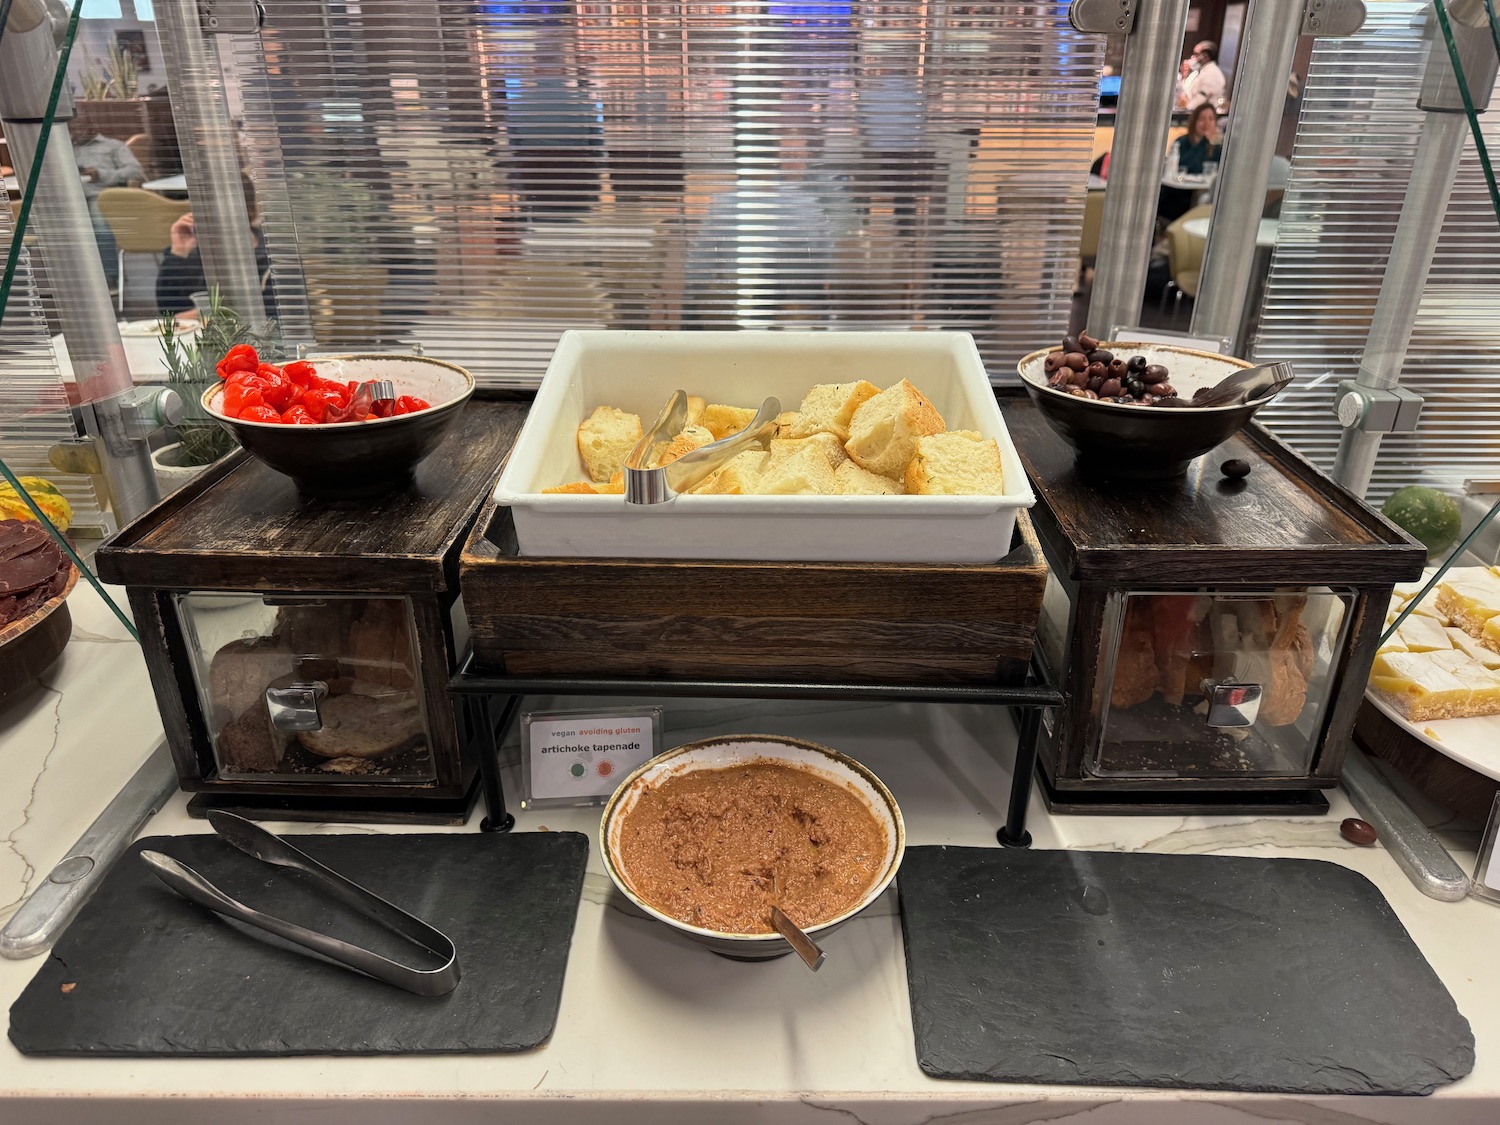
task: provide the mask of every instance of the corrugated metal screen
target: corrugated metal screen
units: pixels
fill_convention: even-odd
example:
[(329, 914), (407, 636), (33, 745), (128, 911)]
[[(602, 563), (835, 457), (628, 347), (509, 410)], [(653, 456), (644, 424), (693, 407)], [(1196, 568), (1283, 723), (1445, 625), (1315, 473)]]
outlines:
[(322, 347), (424, 344), (430, 353), (468, 364), (485, 383), (535, 381), (560, 331), (570, 327), (941, 327), (973, 331), (994, 374), (1064, 331), (1075, 274), (1103, 41), (1070, 31), (1064, 4), (816, 3), (490, 3), (473, 0), (269, 0), (262, 42), (239, 41), (235, 58), (251, 165), (258, 173), (281, 320), (291, 335)]
[[(61, 473), (49, 463), (49, 451), (56, 443), (74, 440), (78, 431), (70, 410), (70, 399), (76, 399), (76, 384), (65, 383), (57, 363), (28, 251), (23, 250), (13, 288), (0, 327), (0, 456), (18, 476), (38, 475), (54, 482), (74, 507), (74, 527), (108, 529), (92, 476)], [(0, 264), (8, 257), (14, 227), (11, 205), (0, 207)]]
[[(1334, 374), (1314, 390), (1289, 393), (1260, 415), (1272, 428), (1324, 468), (1331, 466), (1342, 431), (1331, 410), (1338, 381), (1355, 375), (1426, 116), (1415, 105), (1428, 54), (1414, 21), (1424, 4), (1374, 0), (1362, 32), (1348, 39), (1319, 39), (1313, 54), (1255, 355), (1258, 360), (1290, 359), (1305, 378)], [(1467, 143), (1401, 380), (1427, 400), (1417, 432), (1385, 436), (1368, 496), (1375, 501), (1418, 479), (1457, 491), (1464, 478), (1500, 478), (1500, 401), (1492, 388), (1500, 372), (1500, 230), (1471, 140)], [(1480, 118), (1491, 154), (1500, 151), (1500, 121), (1493, 110)]]

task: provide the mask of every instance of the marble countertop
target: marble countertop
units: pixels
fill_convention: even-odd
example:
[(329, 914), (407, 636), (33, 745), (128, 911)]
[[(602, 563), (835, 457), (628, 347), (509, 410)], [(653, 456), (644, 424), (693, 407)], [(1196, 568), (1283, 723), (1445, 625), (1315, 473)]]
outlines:
[[(1322, 818), (1178, 817), (1051, 817), (1034, 800), (1030, 825), (1037, 847), (1321, 858), (1359, 870), (1380, 888), (1474, 1026), (1478, 1059), (1473, 1074), (1427, 1098), (1293, 1097), (1135, 1089), (1023, 1086), (935, 1081), (918, 1070), (912, 1039), (899, 922), (891, 893), (826, 941), (829, 961), (815, 979), (792, 957), (758, 965), (725, 961), (632, 911), (591, 856), (556, 1030), (548, 1045), (519, 1055), (211, 1060), (33, 1059), (0, 1043), (0, 1121), (169, 1124), (180, 1122), (438, 1123), (501, 1120), (547, 1125), (592, 1122), (919, 1125), (1012, 1125), (1065, 1119), (1112, 1125), (1288, 1121), (1319, 1125), (1495, 1122), (1500, 1111), (1500, 909), (1475, 900), (1448, 905), (1421, 896), (1381, 848), (1359, 849), (1341, 839), (1337, 823), (1352, 810), (1336, 792), (1331, 814)], [(61, 856), (160, 738), (160, 726), (141, 657), (91, 589), (81, 585), (71, 598), (75, 639), (40, 687), (0, 713), (0, 922), (9, 916), (32, 883)], [(832, 744), (864, 761), (890, 786), (904, 810), (910, 842), (991, 846), (1003, 813), (1014, 734), (1001, 713), (972, 706), (665, 700), (669, 744), (719, 732), (771, 731)], [(594, 836), (598, 810), (518, 811), (518, 830), (573, 829)], [(152, 822), (149, 835), (204, 831), (179, 795)], [(0, 962), (0, 1001), (8, 1008), (40, 962)], [(1461, 863), (1471, 867), (1477, 836), (1461, 826), (1444, 826)], [(289, 831), (401, 831), (384, 827), (272, 825)], [(552, 708), (561, 701), (537, 698), (527, 707)]]

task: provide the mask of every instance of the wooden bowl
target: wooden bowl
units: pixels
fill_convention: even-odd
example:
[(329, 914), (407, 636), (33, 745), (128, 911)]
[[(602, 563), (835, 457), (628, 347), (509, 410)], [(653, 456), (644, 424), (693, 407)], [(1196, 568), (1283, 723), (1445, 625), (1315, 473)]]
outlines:
[(905, 848), (904, 823), (894, 797), (873, 773), (852, 758), (812, 742), (775, 735), (740, 735), (715, 737), (677, 747), (651, 759), (624, 780), (604, 808), (600, 830), (601, 853), (606, 870), (618, 889), (645, 913), (728, 958), (748, 961), (773, 959), (793, 952), (789, 944), (777, 933), (730, 933), (692, 925), (658, 910), (638, 895), (619, 856), (621, 826), (643, 791), (672, 775), (706, 769), (721, 769), (762, 761), (809, 771), (829, 781), (849, 787), (886, 830), (887, 850), (879, 875), (855, 905), (836, 917), (804, 929), (814, 939), (837, 928), (875, 901), (896, 876)]
[(0, 704), (32, 684), (50, 668), (61, 654), (71, 636), (71, 617), (65, 601), (76, 584), (78, 573), (76, 566), (71, 569), (64, 591), (41, 605), (29, 615), (0, 628)]
[(245, 450), (272, 468), (292, 478), (305, 495), (334, 499), (378, 495), (409, 483), (418, 464), (440, 446), (476, 388), (473, 376), (464, 369), (443, 361), (410, 355), (353, 354), (308, 358), (324, 377), (360, 381), (389, 379), (398, 395), (414, 395), (431, 403), (430, 409), (416, 413), (356, 422), (297, 426), (240, 420), (222, 414), (223, 385), (210, 386), (201, 395), (202, 408), (234, 436)]

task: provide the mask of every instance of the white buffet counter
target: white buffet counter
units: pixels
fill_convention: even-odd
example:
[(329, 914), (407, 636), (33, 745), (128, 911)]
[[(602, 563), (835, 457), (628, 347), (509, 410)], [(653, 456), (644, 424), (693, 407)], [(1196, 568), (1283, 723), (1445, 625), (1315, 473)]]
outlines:
[[(378, 1125), (494, 1121), (547, 1125), (601, 1122), (664, 1125), (863, 1122), (867, 1125), (1011, 1125), (1063, 1119), (1102, 1125), (1228, 1125), (1288, 1121), (1312, 1125), (1494, 1123), (1500, 1112), (1500, 909), (1475, 901), (1447, 905), (1421, 897), (1382, 849), (1357, 849), (1340, 838), (1337, 824), (1351, 811), (1340, 793), (1330, 817), (1298, 820), (1234, 817), (1050, 818), (1036, 800), (1030, 825), (1038, 846), (1304, 857), (1334, 860), (1365, 874), (1381, 888), (1474, 1027), (1478, 1060), (1472, 1075), (1428, 1098), (1306, 1098), (1130, 1089), (990, 1085), (933, 1081), (918, 1071), (912, 1039), (899, 923), (892, 895), (827, 940), (828, 965), (814, 978), (792, 957), (758, 965), (725, 961), (628, 911), (593, 858), (577, 923), (556, 1034), (542, 1049), (521, 1055), (217, 1060), (29, 1059), (0, 1044), (0, 1120), (10, 1125), (108, 1121), (112, 1125), (267, 1122)], [(75, 640), (39, 688), (0, 713), (0, 921), (9, 916), (28, 885), (48, 870), (155, 744), (161, 729), (140, 656), (91, 589), (81, 583), (71, 599)], [(669, 744), (717, 732), (767, 730), (831, 743), (865, 761), (886, 781), (902, 805), (911, 842), (990, 846), (1002, 815), (1012, 734), (986, 732), (994, 714), (980, 707), (684, 701), (668, 703)], [(598, 810), (518, 814), (518, 829), (576, 829), (594, 835)], [(8, 1008), (40, 963), (0, 961), (0, 1001)], [(151, 825), (151, 833), (203, 832), (178, 795)]]

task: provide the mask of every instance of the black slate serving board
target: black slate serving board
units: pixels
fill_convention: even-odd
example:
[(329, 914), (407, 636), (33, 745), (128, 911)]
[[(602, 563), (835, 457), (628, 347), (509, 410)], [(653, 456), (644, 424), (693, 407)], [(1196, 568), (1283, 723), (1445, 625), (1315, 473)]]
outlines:
[(1354, 871), (1323, 861), (1129, 853), (918, 847), (906, 851), (898, 881), (918, 1063), (932, 1077), (1018, 1083), (1142, 1086), (1295, 1093), (1421, 1094), (1465, 1076), (1474, 1064), (1474, 1040), (1467, 1021), (1375, 886)]
[(180, 898), (157, 879), (136, 853), (153, 848), (179, 859), (248, 905), (427, 968), (436, 960), (352, 911), (313, 894), (299, 875), (258, 863), (213, 835), (151, 838), (137, 842), (113, 868), (11, 1009), (10, 1039), (25, 1054), (101, 1056), (282, 1056), (315, 1054), (495, 1053), (527, 1050), (546, 1041), (555, 1024), (588, 852), (588, 838), (578, 833), (521, 833), (504, 836), (465, 834), (288, 835), (306, 853), (433, 925), (455, 941), (463, 979), (453, 993), (437, 998), (419, 997), (319, 959)]

